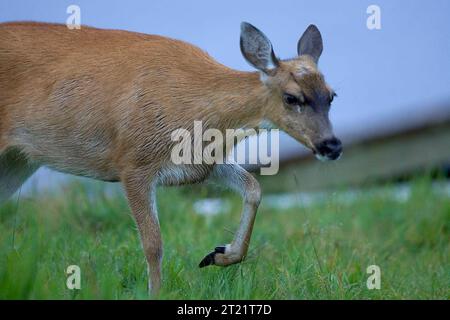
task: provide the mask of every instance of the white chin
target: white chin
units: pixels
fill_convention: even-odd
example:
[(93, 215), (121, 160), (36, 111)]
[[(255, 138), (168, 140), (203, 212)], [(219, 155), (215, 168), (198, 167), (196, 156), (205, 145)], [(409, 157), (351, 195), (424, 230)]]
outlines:
[(330, 160), (331, 159), (326, 156), (321, 155), (317, 153), (316, 152), (315, 156), (317, 159), (323, 162), (326, 162)]

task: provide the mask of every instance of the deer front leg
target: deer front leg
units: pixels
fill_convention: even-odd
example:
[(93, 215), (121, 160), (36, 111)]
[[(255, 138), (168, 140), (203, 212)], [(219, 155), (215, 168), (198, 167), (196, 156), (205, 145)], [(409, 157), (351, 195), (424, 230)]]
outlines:
[(151, 177), (140, 172), (127, 175), (123, 180), (123, 183), (131, 210), (139, 231), (142, 245), (147, 260), (148, 268), (148, 274), (149, 278), (148, 283), (149, 290), (152, 295), (158, 295), (161, 284), (162, 243), (159, 223), (156, 208), (156, 199), (155, 184), (151, 182)]
[(215, 166), (211, 175), (211, 179), (221, 183), (240, 193), (243, 197), (243, 207), (240, 224), (231, 244), (217, 247), (200, 262), (199, 267), (201, 268), (210, 265), (226, 266), (241, 262), (246, 256), (257, 211), (261, 198), (261, 193), (259, 184), (253, 176), (237, 164), (221, 164)]

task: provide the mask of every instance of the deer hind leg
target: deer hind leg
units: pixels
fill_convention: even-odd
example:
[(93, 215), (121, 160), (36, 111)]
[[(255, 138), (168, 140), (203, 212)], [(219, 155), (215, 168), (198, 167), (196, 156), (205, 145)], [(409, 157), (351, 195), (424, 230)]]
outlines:
[(15, 149), (7, 149), (5, 147), (2, 151), (0, 148), (0, 203), (5, 201), (15, 193), (20, 187), (39, 167), (39, 166), (29, 161), (24, 154)]
[(231, 244), (216, 247), (214, 251), (207, 255), (199, 264), (200, 268), (210, 265), (226, 266), (241, 262), (246, 256), (257, 211), (261, 198), (261, 193), (259, 184), (253, 176), (237, 164), (219, 164), (215, 166), (210, 178), (221, 183), (238, 192), (243, 196), (243, 207), (240, 224)]

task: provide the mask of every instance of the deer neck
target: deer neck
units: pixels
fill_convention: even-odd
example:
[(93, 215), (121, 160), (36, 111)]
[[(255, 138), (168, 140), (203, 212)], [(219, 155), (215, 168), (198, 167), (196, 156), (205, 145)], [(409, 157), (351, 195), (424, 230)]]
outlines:
[(242, 72), (233, 70), (222, 74), (220, 77), (216, 78), (214, 91), (215, 95), (215, 103), (214, 112), (219, 115), (220, 124), (217, 124), (219, 128), (223, 129), (256, 128), (264, 119), (264, 113), (270, 101), (270, 90), (260, 79), (260, 74), (257, 72)]

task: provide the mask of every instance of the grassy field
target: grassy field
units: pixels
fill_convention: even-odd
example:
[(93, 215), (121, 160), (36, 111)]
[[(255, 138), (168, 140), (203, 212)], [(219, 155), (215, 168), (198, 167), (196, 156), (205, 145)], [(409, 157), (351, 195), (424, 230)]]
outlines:
[[(212, 267), (198, 269), (199, 261), (216, 246), (230, 241), (239, 221), (240, 199), (231, 195), (225, 195), (232, 204), (228, 213), (209, 217), (201, 216), (194, 212), (193, 201), (209, 194), (203, 187), (191, 192), (178, 189), (159, 190), (159, 207), (165, 253), (163, 265), (164, 279), (161, 299), (440, 299), (448, 299), (450, 295), (449, 233), (450, 217), (450, 199), (433, 191), (427, 178), (414, 181), (411, 196), (406, 202), (397, 201), (388, 196), (389, 192), (373, 195), (368, 191), (354, 201), (347, 203), (338, 202), (332, 194), (327, 200), (306, 208), (294, 208), (287, 210), (273, 210), (262, 204), (257, 218), (248, 259), (244, 263), (226, 268)], [(50, 195), (11, 201), (0, 207), (0, 299), (147, 299), (145, 262), (134, 224), (123, 196), (106, 196), (100, 187), (88, 192), (86, 186), (80, 184), (68, 186), (58, 198)], [(74, 264), (81, 267), (81, 290), (67, 290), (65, 268)], [(368, 290), (366, 268), (373, 263), (381, 268), (381, 290)]]

